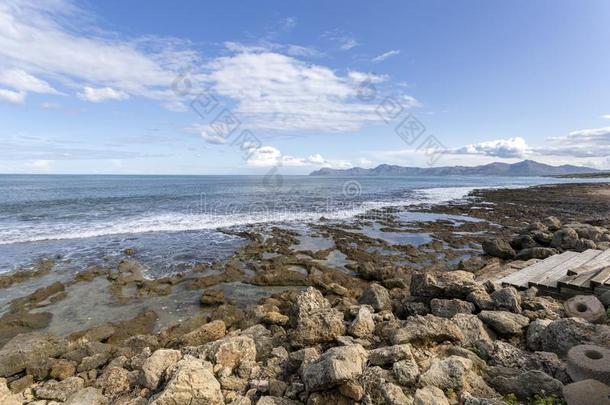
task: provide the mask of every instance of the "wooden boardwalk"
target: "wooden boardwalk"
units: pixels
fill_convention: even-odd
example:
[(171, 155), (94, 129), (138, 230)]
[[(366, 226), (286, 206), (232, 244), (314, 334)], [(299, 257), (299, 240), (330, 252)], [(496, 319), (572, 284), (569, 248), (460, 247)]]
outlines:
[(600, 294), (610, 289), (610, 249), (604, 251), (591, 249), (581, 253), (568, 251), (548, 258), (499, 279), (500, 283), (522, 289), (533, 286), (546, 291), (570, 295), (588, 293)]

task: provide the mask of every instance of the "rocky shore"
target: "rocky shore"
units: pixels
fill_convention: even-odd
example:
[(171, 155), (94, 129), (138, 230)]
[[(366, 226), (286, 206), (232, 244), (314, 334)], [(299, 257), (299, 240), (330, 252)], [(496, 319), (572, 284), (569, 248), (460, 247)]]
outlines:
[[(157, 405), (204, 404), (419, 404), (605, 404), (610, 398), (610, 324), (607, 316), (610, 296), (551, 297), (533, 288), (520, 291), (497, 284), (498, 277), (565, 250), (610, 249), (610, 185), (596, 184), (474, 191), (468, 200), (456, 203), (405, 210), (399, 207), (377, 210), (347, 222), (324, 221), (307, 226), (307, 234), (289, 227), (253, 228), (238, 233), (249, 242), (226, 261), (197, 264), (191, 271), (154, 280), (146, 279), (146, 269), (137, 259), (137, 251), (127, 250), (117, 266), (84, 269), (69, 280), (44, 282), (53, 272), (53, 260), (42, 261), (37, 268), (0, 277), (2, 291), (31, 284), (32, 290), (6, 303), (0, 316), (0, 404), (153, 404)], [(93, 298), (103, 293), (111, 304), (103, 307), (90, 302), (94, 312), (136, 308), (134, 316), (80, 328), (59, 328), (60, 317), (75, 297)], [(163, 310), (179, 299), (193, 296), (189, 316), (169, 317)]]

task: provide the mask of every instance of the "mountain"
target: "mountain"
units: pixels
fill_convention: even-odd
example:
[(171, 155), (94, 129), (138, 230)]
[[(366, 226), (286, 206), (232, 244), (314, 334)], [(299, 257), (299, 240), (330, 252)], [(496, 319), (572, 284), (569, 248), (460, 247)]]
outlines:
[(595, 173), (599, 170), (591, 168), (571, 165), (553, 166), (541, 163), (531, 160), (525, 160), (517, 163), (511, 164), (496, 162), (484, 165), (470, 167), (466, 166), (452, 166), (424, 168), (382, 164), (374, 168), (368, 169), (357, 167), (349, 169), (337, 169), (323, 168), (310, 173), (310, 176), (435, 176), (458, 175), (501, 176), (556, 176), (570, 174), (574, 174)]

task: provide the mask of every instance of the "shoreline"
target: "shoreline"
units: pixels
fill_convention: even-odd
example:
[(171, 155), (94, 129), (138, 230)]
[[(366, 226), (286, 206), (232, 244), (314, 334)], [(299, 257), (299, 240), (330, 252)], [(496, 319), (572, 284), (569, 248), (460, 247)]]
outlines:
[[(470, 191), (467, 201), (376, 208), (345, 221), (322, 220), (314, 224), (255, 226), (235, 234), (248, 241), (225, 261), (198, 265), (189, 272), (148, 280), (135, 252), (126, 252), (116, 268), (89, 268), (70, 280), (53, 282), (53, 263), (44, 261), (38, 271), (0, 275), (0, 287), (5, 291), (23, 291), (23, 296), (6, 303), (0, 321), (0, 347), (31, 337), (44, 341), (59, 339), (43, 332), (58, 333), (61, 344), (96, 356), (103, 346), (107, 352), (96, 366), (85, 371), (81, 361), (53, 353), (54, 361), (74, 362), (74, 372), (64, 379), (52, 376), (35, 374), (29, 356), (23, 369), (3, 373), (15, 401), (35, 398), (53, 400), (37, 391), (68, 381), (78, 386), (74, 393), (91, 388), (114, 403), (162, 403), (182, 367), (212, 367), (212, 380), (217, 381), (224, 400), (260, 401), (265, 397), (287, 397), (289, 401), (361, 401), (367, 394), (373, 403), (388, 403), (388, 396), (417, 398), (417, 391), (436, 385), (420, 378), (431, 373), (433, 363), (443, 367), (453, 357), (494, 366), (493, 352), (488, 359), (466, 349), (455, 328), (452, 314), (475, 329), (489, 345), (511, 345), (518, 357), (528, 358), (531, 349), (524, 340), (527, 324), (514, 333), (502, 333), (480, 314), (485, 311), (498, 312), (502, 316), (527, 318), (529, 326), (538, 318), (556, 322), (567, 318), (558, 300), (494, 284), (495, 275), (536, 258), (502, 259), (484, 254), (482, 246), (491, 239), (511, 240), (533, 224), (552, 216), (565, 225), (574, 222), (610, 229), (610, 183), (575, 183), (516, 188), (496, 188)], [(318, 387), (310, 380), (306, 360), (300, 360), (301, 371), (289, 372), (290, 357), (311, 348), (312, 366), (323, 361), (328, 352), (347, 350), (356, 359), (371, 358), (371, 350), (398, 350), (396, 345), (407, 345), (420, 372), (414, 382), (402, 380), (396, 370), (387, 375), (387, 362), (373, 370), (365, 365), (357, 376), (341, 382), (325, 382)], [(266, 376), (238, 373), (238, 359), (232, 368), (219, 359), (218, 344), (234, 356), (249, 356), (251, 349), (247, 336), (254, 342), (254, 363), (265, 369), (279, 360), (271, 351), (259, 359), (259, 338), (288, 355), (281, 370)], [(132, 360), (145, 355), (145, 346), (152, 352), (178, 349), (175, 374), (164, 371), (153, 389), (141, 383), (147, 372)], [(464, 384), (450, 387), (455, 400), (474, 393), (485, 399), (507, 395), (483, 373), (475, 372), (471, 364), (465, 372), (475, 382), (468, 392)], [(116, 394), (108, 383), (109, 373), (121, 374), (127, 388)], [(550, 375), (554, 395), (561, 396), (561, 387), (571, 381), (569, 376)], [(396, 333), (414, 328), (434, 332), (423, 337), (395, 338)], [(368, 371), (384, 376), (374, 391), (362, 380)], [(494, 301), (493, 294), (520, 304), (510, 310)], [(589, 338), (596, 344), (610, 327), (601, 324)], [(261, 379), (280, 387), (263, 389), (252, 382)], [(610, 238), (593, 242), (600, 249), (610, 248)], [(559, 367), (566, 353), (550, 351), (558, 356), (553, 367)], [(451, 289), (464, 290), (480, 295), (474, 298)], [(432, 310), (432, 301), (448, 308)], [(438, 337), (438, 328), (453, 331)], [(0, 349), (0, 361), (7, 349)], [(421, 281), (426, 274), (433, 280)]]

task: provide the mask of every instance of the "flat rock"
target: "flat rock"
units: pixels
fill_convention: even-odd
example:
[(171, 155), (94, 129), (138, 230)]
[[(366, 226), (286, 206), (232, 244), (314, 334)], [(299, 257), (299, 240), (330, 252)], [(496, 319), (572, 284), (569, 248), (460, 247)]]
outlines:
[(532, 398), (536, 395), (540, 395), (544, 396), (552, 394), (559, 396), (563, 388), (563, 384), (542, 371), (534, 370), (524, 372), (520, 370), (511, 375), (497, 375), (490, 380), (490, 385), (500, 393), (504, 395), (513, 394), (520, 400), (524, 401)]
[(35, 333), (20, 334), (11, 339), (0, 351), (0, 377), (8, 377), (25, 370), (28, 365), (38, 363), (52, 357), (58, 357), (67, 351), (67, 342), (63, 339), (49, 333), (45, 333), (33, 332)]
[(610, 345), (610, 327), (603, 325), (592, 324), (580, 318), (564, 318), (552, 322), (543, 330), (541, 341), (543, 350), (553, 352), (561, 356), (565, 355), (572, 347), (583, 344), (588, 344), (606, 346)]
[(411, 345), (407, 344), (398, 344), (400, 345), (388, 346), (379, 348), (368, 351), (368, 364), (372, 366), (382, 366), (395, 363), (395, 362), (406, 359), (413, 359), (411, 348)]
[(486, 311), (479, 312), (479, 318), (486, 324), (501, 335), (517, 335), (522, 333), (524, 328), (529, 325), (529, 319), (523, 315), (502, 311)]
[(63, 381), (59, 382), (52, 380), (46, 382), (34, 390), (37, 397), (43, 399), (59, 401), (64, 402), (73, 394), (80, 390), (84, 387), (84, 380), (79, 377), (71, 377)]
[(450, 318), (459, 313), (472, 314), (475, 310), (475, 305), (469, 302), (458, 299), (435, 299), (430, 300), (430, 306), (432, 315), (445, 318)]
[(415, 342), (420, 343), (425, 343), (449, 341), (454, 341), (458, 342), (464, 340), (464, 335), (456, 325), (450, 320), (430, 315), (424, 316), (414, 316), (410, 317), (405, 321), (403, 326), (395, 331), (391, 337), (392, 343), (395, 344), (411, 343)]

